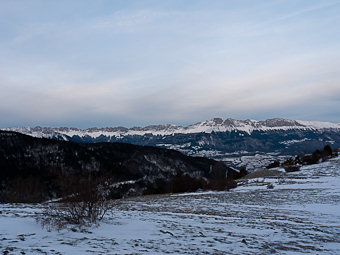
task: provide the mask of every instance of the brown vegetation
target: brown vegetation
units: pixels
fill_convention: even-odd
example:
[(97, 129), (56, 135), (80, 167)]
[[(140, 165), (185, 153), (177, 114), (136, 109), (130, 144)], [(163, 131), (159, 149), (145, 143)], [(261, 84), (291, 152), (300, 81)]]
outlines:
[(50, 203), (38, 219), (42, 226), (48, 229), (56, 228), (58, 230), (65, 228), (68, 224), (73, 224), (79, 227), (89, 224), (96, 224), (102, 219), (108, 210), (112, 208), (112, 203), (109, 198), (108, 184), (106, 180), (102, 178), (94, 178), (89, 175), (87, 178), (76, 179), (65, 181), (67, 179), (63, 179), (61, 185), (63, 195), (62, 199), (55, 203)]
[(325, 161), (330, 158), (334, 157), (338, 155), (338, 153), (333, 151), (331, 147), (327, 145), (320, 151), (321, 150), (316, 150), (310, 155), (304, 155), (301, 159), (298, 155), (294, 158), (291, 157), (287, 159), (283, 162), (281, 163), (277, 160), (269, 164), (266, 168), (269, 169), (277, 167), (282, 167), (284, 168), (286, 172), (292, 172), (299, 171), (301, 165), (307, 165), (314, 164)]
[(26, 178), (20, 177), (13, 180), (10, 185), (7, 186), (5, 191), (6, 197), (5, 201), (12, 203), (36, 203), (41, 201), (46, 198), (46, 192), (47, 188), (45, 184), (41, 179), (42, 178), (36, 177), (31, 176)]
[(228, 178), (218, 179), (194, 178), (179, 172), (176, 176), (173, 177), (170, 181), (166, 182), (160, 181), (155, 184), (157, 185), (150, 186), (144, 191), (144, 195), (155, 194), (173, 193), (192, 192), (196, 191), (200, 189), (205, 190), (228, 190), (237, 186), (237, 183), (233, 180)]

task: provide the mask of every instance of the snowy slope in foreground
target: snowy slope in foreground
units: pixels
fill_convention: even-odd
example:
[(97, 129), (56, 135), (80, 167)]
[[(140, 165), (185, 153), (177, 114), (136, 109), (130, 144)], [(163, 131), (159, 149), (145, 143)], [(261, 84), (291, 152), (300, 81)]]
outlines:
[(297, 129), (298, 130), (320, 130), (331, 129), (340, 130), (340, 123), (323, 122), (313, 121), (299, 121), (275, 118), (263, 121), (249, 120), (236, 120), (228, 118), (224, 120), (219, 118), (214, 118), (214, 119), (190, 125), (185, 127), (167, 124), (168, 125), (155, 125), (144, 127), (134, 127), (129, 129), (124, 127), (95, 128), (91, 128), (83, 130), (76, 128), (68, 128), (64, 127), (60, 128), (38, 127), (33, 128), (29, 127), (16, 127), (4, 129), (10, 131), (14, 131), (37, 137), (51, 137), (59, 135), (67, 139), (67, 137), (77, 136), (82, 137), (88, 136), (94, 138), (102, 136), (121, 138), (127, 136), (131, 136), (135, 135), (142, 136), (147, 134), (163, 136), (177, 134), (184, 134), (203, 133), (241, 131), (250, 134), (254, 131), (287, 130)]
[[(0, 252), (10, 251), (10, 254), (19, 254), (23, 251), (27, 254), (163, 254), (324, 254), (340, 254), (340, 157), (318, 165), (304, 166), (300, 172), (282, 174), (276, 178), (260, 178), (249, 180), (239, 187), (229, 192), (211, 192), (170, 195), (138, 197), (119, 201), (116, 206), (106, 217), (101, 226), (82, 232), (63, 231), (59, 232), (42, 230), (35, 222), (35, 213), (41, 212), (42, 205), (4, 204), (0, 206)], [(274, 189), (267, 189), (267, 183), (274, 183)]]

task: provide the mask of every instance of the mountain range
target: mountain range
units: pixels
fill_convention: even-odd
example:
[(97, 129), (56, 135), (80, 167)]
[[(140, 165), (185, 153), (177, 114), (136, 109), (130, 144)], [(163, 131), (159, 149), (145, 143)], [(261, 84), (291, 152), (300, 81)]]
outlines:
[(102, 142), (119, 142), (168, 148), (178, 150), (188, 155), (203, 156), (224, 161), (230, 165), (238, 167), (242, 165), (252, 168), (263, 166), (275, 158), (309, 153), (328, 144), (335, 148), (340, 147), (340, 123), (292, 120), (279, 118), (269, 119), (262, 121), (213, 118), (213, 119), (186, 126), (178, 126), (170, 124), (164, 125), (154, 125), (143, 127), (134, 127), (130, 128), (120, 127), (93, 128), (83, 129), (63, 127), (56, 128), (46, 127), (16, 127), (4, 129), (8, 131), (14, 131), (36, 137), (40, 137), (71, 141), (91, 143)]
[(200, 188), (205, 189), (222, 189), (229, 188), (237, 184), (232, 181), (239, 173), (219, 162), (209, 158), (187, 156), (177, 151), (161, 148), (121, 143), (80, 143), (32, 137), (15, 132), (7, 131), (0, 131), (0, 202), (6, 201), (19, 202), (37, 202), (61, 196), (63, 186), (72, 187), (90, 179), (101, 179), (110, 185), (109, 191), (112, 198), (119, 198), (125, 196), (133, 196), (145, 194), (194, 191)]

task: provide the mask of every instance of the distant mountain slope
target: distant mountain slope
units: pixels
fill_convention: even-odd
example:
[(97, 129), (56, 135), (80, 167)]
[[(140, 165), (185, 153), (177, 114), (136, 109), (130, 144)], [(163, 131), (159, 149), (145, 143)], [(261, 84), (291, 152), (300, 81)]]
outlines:
[[(56, 180), (61, 176), (80, 179), (84, 176), (103, 176), (115, 184), (111, 192), (113, 197), (119, 197), (127, 195), (141, 195), (146, 189), (159, 191), (176, 177), (181, 176), (186, 176), (186, 180), (219, 180), (225, 180), (227, 176), (231, 179), (236, 172), (223, 164), (211, 159), (187, 156), (177, 151), (160, 148), (120, 143), (79, 143), (36, 138), (13, 132), (0, 131), (0, 201), (6, 187), (19, 182), (22, 187), (16, 188), (15, 192), (26, 191), (29, 187), (22, 186), (33, 186), (31, 190), (38, 186), (43, 198), (50, 198), (55, 196), (58, 191)], [(187, 183), (183, 191), (189, 191), (191, 183)]]
[(60, 136), (66, 139), (74, 137), (98, 139), (103, 136), (108, 138), (113, 137), (117, 139), (123, 139), (124, 137), (135, 136), (143, 136), (147, 135), (158, 136), (165, 136), (179, 134), (193, 134), (202, 133), (225, 132), (236, 132), (234, 131), (244, 132), (250, 135), (255, 131), (266, 131), (289, 130), (311, 130), (315, 131), (328, 130), (336, 130), (340, 131), (340, 123), (323, 122), (315, 121), (304, 121), (290, 120), (278, 118), (265, 120), (266, 121), (246, 120), (237, 120), (229, 118), (224, 120), (220, 118), (214, 118), (214, 119), (197, 123), (186, 127), (173, 125), (169, 124), (165, 125), (154, 125), (143, 127), (135, 127), (131, 128), (119, 127), (95, 128), (84, 129), (61, 127), (62, 128), (39, 127), (32, 128), (30, 127), (16, 127), (3, 129), (9, 131), (14, 131), (30, 135), (36, 137), (46, 137), (50, 138), (56, 136)]
[[(292, 155), (309, 153), (328, 144), (334, 147), (340, 147), (340, 123), (290, 120), (277, 118), (263, 121), (247, 120), (241, 120), (214, 118), (214, 119), (198, 123), (184, 127), (172, 125), (158, 125), (143, 127), (134, 127), (129, 129), (124, 127), (102, 128), (92, 128), (83, 130), (75, 128), (24, 127), (12, 128), (6, 129), (38, 137), (44, 137), (81, 142), (121, 142), (134, 144), (155, 146), (179, 150), (188, 155), (193, 155), (204, 156), (220, 160), (227, 161), (235, 166), (247, 165), (248, 156), (260, 155), (270, 153), (277, 155)], [(267, 164), (269, 160), (263, 160), (262, 156), (257, 160), (258, 165), (250, 166), (250, 168)], [(246, 155), (246, 159), (241, 157)]]

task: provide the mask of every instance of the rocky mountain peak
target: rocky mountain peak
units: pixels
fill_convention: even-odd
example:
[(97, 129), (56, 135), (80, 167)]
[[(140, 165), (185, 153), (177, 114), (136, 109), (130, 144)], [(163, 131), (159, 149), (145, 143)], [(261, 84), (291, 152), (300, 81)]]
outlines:
[(103, 135), (112, 137), (133, 136), (142, 136), (147, 134), (164, 136), (176, 134), (186, 134), (239, 131), (244, 132), (249, 134), (255, 131), (282, 130), (289, 130), (293, 129), (302, 130), (316, 130), (333, 129), (340, 130), (340, 123), (301, 121), (279, 118), (274, 118), (261, 121), (246, 119), (248, 120), (238, 120), (230, 118), (223, 119), (216, 117), (215, 118), (184, 127), (170, 124), (160, 125), (151, 125), (144, 127), (134, 127), (130, 128), (122, 127), (113, 127), (99, 128), (95, 127), (82, 130), (83, 129), (63, 127), (58, 128), (42, 127), (38, 126), (33, 128), (29, 127), (24, 127), (8, 128), (4, 130), (17, 132), (37, 137), (51, 137), (57, 135), (64, 137), (66, 136), (70, 137), (75, 136), (82, 137), (86, 136), (95, 138)]

